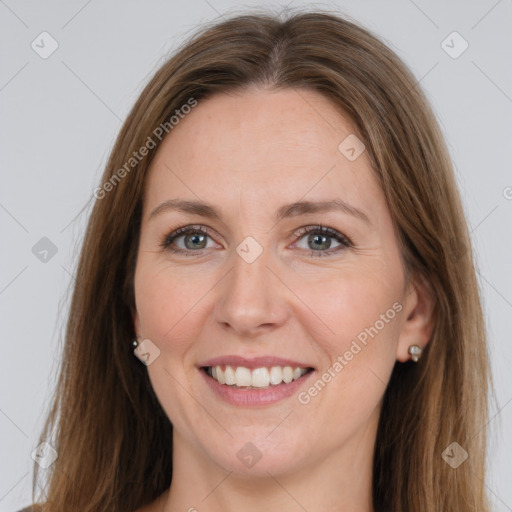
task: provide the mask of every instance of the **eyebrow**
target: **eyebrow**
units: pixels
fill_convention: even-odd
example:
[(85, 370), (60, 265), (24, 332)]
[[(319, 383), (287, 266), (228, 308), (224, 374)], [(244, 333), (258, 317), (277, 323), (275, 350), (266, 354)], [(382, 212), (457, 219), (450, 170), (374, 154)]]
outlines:
[[(300, 201), (285, 205), (279, 208), (275, 216), (275, 221), (278, 222), (287, 218), (316, 213), (325, 213), (334, 211), (338, 211), (355, 217), (371, 225), (371, 223), (367, 215), (361, 210), (352, 206), (340, 199), (325, 201)], [(186, 214), (197, 215), (213, 219), (221, 220), (221, 215), (213, 206), (205, 202), (179, 199), (170, 199), (162, 203), (158, 206), (150, 213), (149, 218), (150, 219), (164, 212), (173, 211), (178, 211)]]

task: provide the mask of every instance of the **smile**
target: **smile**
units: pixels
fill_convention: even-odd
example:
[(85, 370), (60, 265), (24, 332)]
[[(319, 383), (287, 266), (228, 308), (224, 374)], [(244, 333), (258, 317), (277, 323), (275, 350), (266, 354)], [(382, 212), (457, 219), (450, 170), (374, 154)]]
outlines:
[(306, 368), (287, 366), (260, 367), (251, 369), (243, 366), (219, 365), (202, 368), (206, 373), (221, 385), (232, 386), (236, 388), (253, 389), (262, 389), (281, 385), (283, 382), (287, 384), (299, 379), (308, 372), (312, 371), (312, 368)]

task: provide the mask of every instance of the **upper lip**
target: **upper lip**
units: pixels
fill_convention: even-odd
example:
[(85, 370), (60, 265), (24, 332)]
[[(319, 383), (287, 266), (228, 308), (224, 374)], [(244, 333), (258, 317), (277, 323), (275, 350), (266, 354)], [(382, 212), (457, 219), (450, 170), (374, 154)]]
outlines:
[(220, 356), (210, 359), (199, 364), (200, 367), (209, 367), (225, 365), (247, 367), (245, 368), (253, 369), (261, 367), (284, 366), (298, 367), (307, 369), (308, 368), (314, 368), (310, 365), (289, 359), (272, 356), (262, 356), (248, 359), (240, 356), (232, 355), (227, 355), (225, 356)]

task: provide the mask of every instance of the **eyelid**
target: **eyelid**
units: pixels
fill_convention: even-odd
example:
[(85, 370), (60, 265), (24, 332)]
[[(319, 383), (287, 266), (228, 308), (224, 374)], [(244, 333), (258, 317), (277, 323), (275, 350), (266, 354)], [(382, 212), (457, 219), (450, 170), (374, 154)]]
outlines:
[[(204, 225), (196, 224), (179, 227), (170, 231), (166, 233), (159, 245), (160, 245), (165, 249), (167, 249), (171, 242), (180, 237), (186, 235), (190, 233), (194, 233), (199, 232), (205, 234), (213, 240), (214, 238), (210, 229)], [(199, 253), (201, 251), (195, 251)]]
[(344, 244), (349, 247), (353, 247), (354, 245), (351, 239), (343, 233), (333, 228), (328, 227), (321, 224), (315, 225), (309, 225), (298, 229), (293, 232), (294, 236), (296, 236), (299, 241), (304, 235), (317, 232), (318, 233), (324, 234), (335, 239), (339, 242)]

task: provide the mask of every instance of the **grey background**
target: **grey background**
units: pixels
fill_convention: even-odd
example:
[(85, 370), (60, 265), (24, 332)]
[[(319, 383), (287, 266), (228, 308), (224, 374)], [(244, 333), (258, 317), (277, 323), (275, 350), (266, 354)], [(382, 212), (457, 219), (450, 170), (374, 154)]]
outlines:
[[(48, 2), (0, 0), (0, 108), (1, 152), (0, 220), (2, 247), (0, 254), (0, 306), (2, 333), (0, 365), (0, 511), (13, 512), (30, 501), (32, 456), (59, 364), (60, 344), (77, 255), (95, 188), (122, 121), (146, 82), (172, 49), (191, 34), (200, 23), (243, 10), (257, 2), (237, 3), (225, 0), (190, 0), (186, 4), (160, 1), (81, 0)], [(472, 232), (486, 317), (497, 397), (491, 413), (487, 486), (497, 512), (512, 511), (512, 386), (510, 329), (512, 312), (511, 234), (512, 198), (512, 176), (510, 163), (512, 98), (512, 0), (453, 1), (399, 0), (387, 1), (343, 1), (312, 4), (295, 0), (290, 6), (313, 5), (346, 13), (385, 39), (412, 69), (432, 103), (445, 133), (456, 168), (457, 177)], [(45, 30), (58, 42), (58, 49), (45, 60), (30, 45)], [(55, 255), (34, 254), (42, 237), (47, 237), (58, 250)], [(453, 53), (462, 50), (462, 40), (453, 37), (442, 43), (454, 30), (470, 45), (457, 59), (445, 53), (447, 43)], [(273, 3), (274, 8), (289, 2)]]

